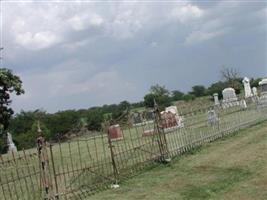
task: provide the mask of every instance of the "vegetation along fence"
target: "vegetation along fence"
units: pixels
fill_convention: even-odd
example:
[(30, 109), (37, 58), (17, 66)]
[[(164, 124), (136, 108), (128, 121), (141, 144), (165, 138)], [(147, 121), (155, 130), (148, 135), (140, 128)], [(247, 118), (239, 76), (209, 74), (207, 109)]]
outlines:
[(5, 154), (0, 157), (0, 199), (7, 200), (20, 199), (24, 200), (49, 199), (83, 199), (84, 197), (111, 186), (115, 186), (122, 180), (130, 176), (145, 167), (160, 162), (167, 162), (172, 158), (205, 143), (212, 141), (251, 125), (267, 119), (267, 107), (260, 107), (255, 103), (250, 103), (246, 107), (237, 105), (226, 108), (218, 107), (213, 107), (205, 108), (185, 113), (180, 113), (180, 121), (178, 125), (172, 118), (164, 118), (156, 108), (154, 112), (154, 120), (135, 125), (121, 124), (119, 127), (115, 122), (106, 125), (105, 131), (97, 135), (90, 137), (82, 137), (63, 142), (53, 143), (49, 143), (44, 140), (41, 133), (37, 139), (37, 149), (31, 149), (14, 153)]

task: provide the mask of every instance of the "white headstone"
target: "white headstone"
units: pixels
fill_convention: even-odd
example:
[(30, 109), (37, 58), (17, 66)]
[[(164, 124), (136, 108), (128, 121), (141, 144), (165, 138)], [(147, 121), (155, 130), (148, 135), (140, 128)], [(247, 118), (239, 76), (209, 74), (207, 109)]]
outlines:
[(267, 94), (267, 78), (263, 79), (261, 79), (263, 80), (259, 82), (259, 85), (261, 89), (261, 95), (263, 95)]
[(237, 101), (237, 97), (234, 89), (229, 87), (230, 88), (225, 88), (222, 92), (223, 98), (223, 102), (228, 102)]
[(17, 148), (14, 143), (12, 139), (12, 135), (8, 132), (7, 134), (7, 138), (8, 150), (9, 153), (13, 152), (17, 152)]
[(214, 102), (215, 106), (220, 104), (218, 97), (218, 93), (214, 93), (213, 95), (214, 99)]
[(170, 107), (166, 107), (165, 110), (166, 112), (170, 112), (169, 111), (174, 114), (177, 115), (178, 115), (178, 111), (176, 106), (168, 106)]
[(242, 82), (243, 82), (245, 94), (245, 98), (248, 98), (253, 96), (250, 85), (250, 81), (249, 78), (245, 77)]

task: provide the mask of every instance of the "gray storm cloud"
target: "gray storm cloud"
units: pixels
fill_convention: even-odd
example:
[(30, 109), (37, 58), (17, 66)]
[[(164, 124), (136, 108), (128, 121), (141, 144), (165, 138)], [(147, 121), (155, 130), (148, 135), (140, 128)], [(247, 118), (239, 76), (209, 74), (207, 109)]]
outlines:
[(170, 90), (177, 89), (187, 92), (193, 84), (207, 85), (220, 78), (219, 73), (221, 66), (224, 65), (237, 68), (243, 76), (254, 77), (262, 77), (267, 75), (267, 63), (266, 56), (267, 40), (266, 36), (267, 14), (266, 3), (240, 2), (223, 1), (206, 3), (186, 2), (118, 2), (114, 3), (58, 2), (1, 2), (1, 14), (2, 24), (1, 28), (3, 52), (3, 66), (11, 68), (20, 75), (24, 83), (26, 94), (22, 97), (16, 97), (12, 105), (16, 111), (43, 108), (51, 112), (64, 109), (77, 108), (86, 108), (92, 106), (113, 103), (117, 103), (123, 100), (140, 101), (151, 85), (157, 83), (166, 85)]

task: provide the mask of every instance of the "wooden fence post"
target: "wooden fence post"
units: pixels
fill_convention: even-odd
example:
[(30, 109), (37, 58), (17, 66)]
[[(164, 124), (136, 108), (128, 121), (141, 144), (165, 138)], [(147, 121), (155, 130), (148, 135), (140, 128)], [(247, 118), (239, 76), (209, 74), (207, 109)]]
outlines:
[(37, 126), (38, 126), (38, 130), (37, 147), (39, 161), (40, 173), (40, 184), (41, 188), (44, 187), (44, 191), (45, 193), (43, 198), (46, 200), (50, 199), (50, 187), (51, 185), (49, 167), (49, 162), (45, 138), (43, 136), (42, 131), (40, 127), (39, 120)]
[(164, 127), (162, 125), (162, 120), (160, 111), (158, 106), (154, 98), (154, 105), (155, 123), (156, 134), (158, 137), (158, 143), (161, 156), (160, 157), (160, 161), (163, 162), (170, 162), (169, 152), (168, 147), (166, 136), (164, 131)]
[(108, 141), (111, 157), (112, 165), (113, 169), (113, 173), (115, 181), (112, 186), (113, 187), (115, 187), (113, 188), (119, 187), (118, 182), (118, 170), (116, 165), (115, 156), (113, 148), (114, 147), (111, 140), (109, 130), (109, 123), (107, 123), (105, 124), (107, 135)]

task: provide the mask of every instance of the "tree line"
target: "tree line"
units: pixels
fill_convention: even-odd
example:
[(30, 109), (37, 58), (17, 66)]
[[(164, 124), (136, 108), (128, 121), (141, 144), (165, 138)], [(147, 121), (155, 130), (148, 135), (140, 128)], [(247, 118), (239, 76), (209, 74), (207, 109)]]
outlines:
[[(71, 110), (59, 111), (55, 113), (47, 113), (46, 111), (38, 109), (34, 111), (22, 111), (14, 115), (10, 105), (11, 101), (10, 94), (14, 92), (18, 95), (23, 94), (22, 83), (19, 77), (13, 74), (11, 70), (5, 69), (0, 69), (0, 127), (3, 137), (0, 138), (0, 152), (6, 152), (7, 148), (5, 133), (8, 131), (12, 133), (14, 141), (18, 148), (19, 149), (34, 147), (37, 134), (37, 121), (39, 121), (41, 128), (46, 139), (54, 141), (61, 139), (67, 138), (69, 134), (76, 133), (83, 129), (90, 131), (100, 131), (102, 127), (103, 122), (107, 120), (115, 120), (117, 119), (126, 112), (137, 110), (141, 108), (153, 108), (155, 99), (161, 110), (177, 101), (183, 100), (186, 101), (191, 101), (198, 97), (207, 96), (211, 96), (215, 93), (218, 93), (220, 99), (222, 96), (221, 91), (225, 88), (230, 86), (235, 88), (238, 95), (243, 90), (242, 79), (235, 75), (230, 74), (230, 78), (224, 77), (224, 80), (213, 83), (208, 87), (201, 85), (194, 85), (190, 91), (186, 93), (178, 90), (170, 91), (165, 87), (157, 84), (152, 86), (141, 102), (131, 103), (127, 101), (123, 101), (118, 104), (105, 105), (97, 107), (92, 107), (87, 109)], [(260, 79), (251, 79), (251, 87), (257, 86)]]

